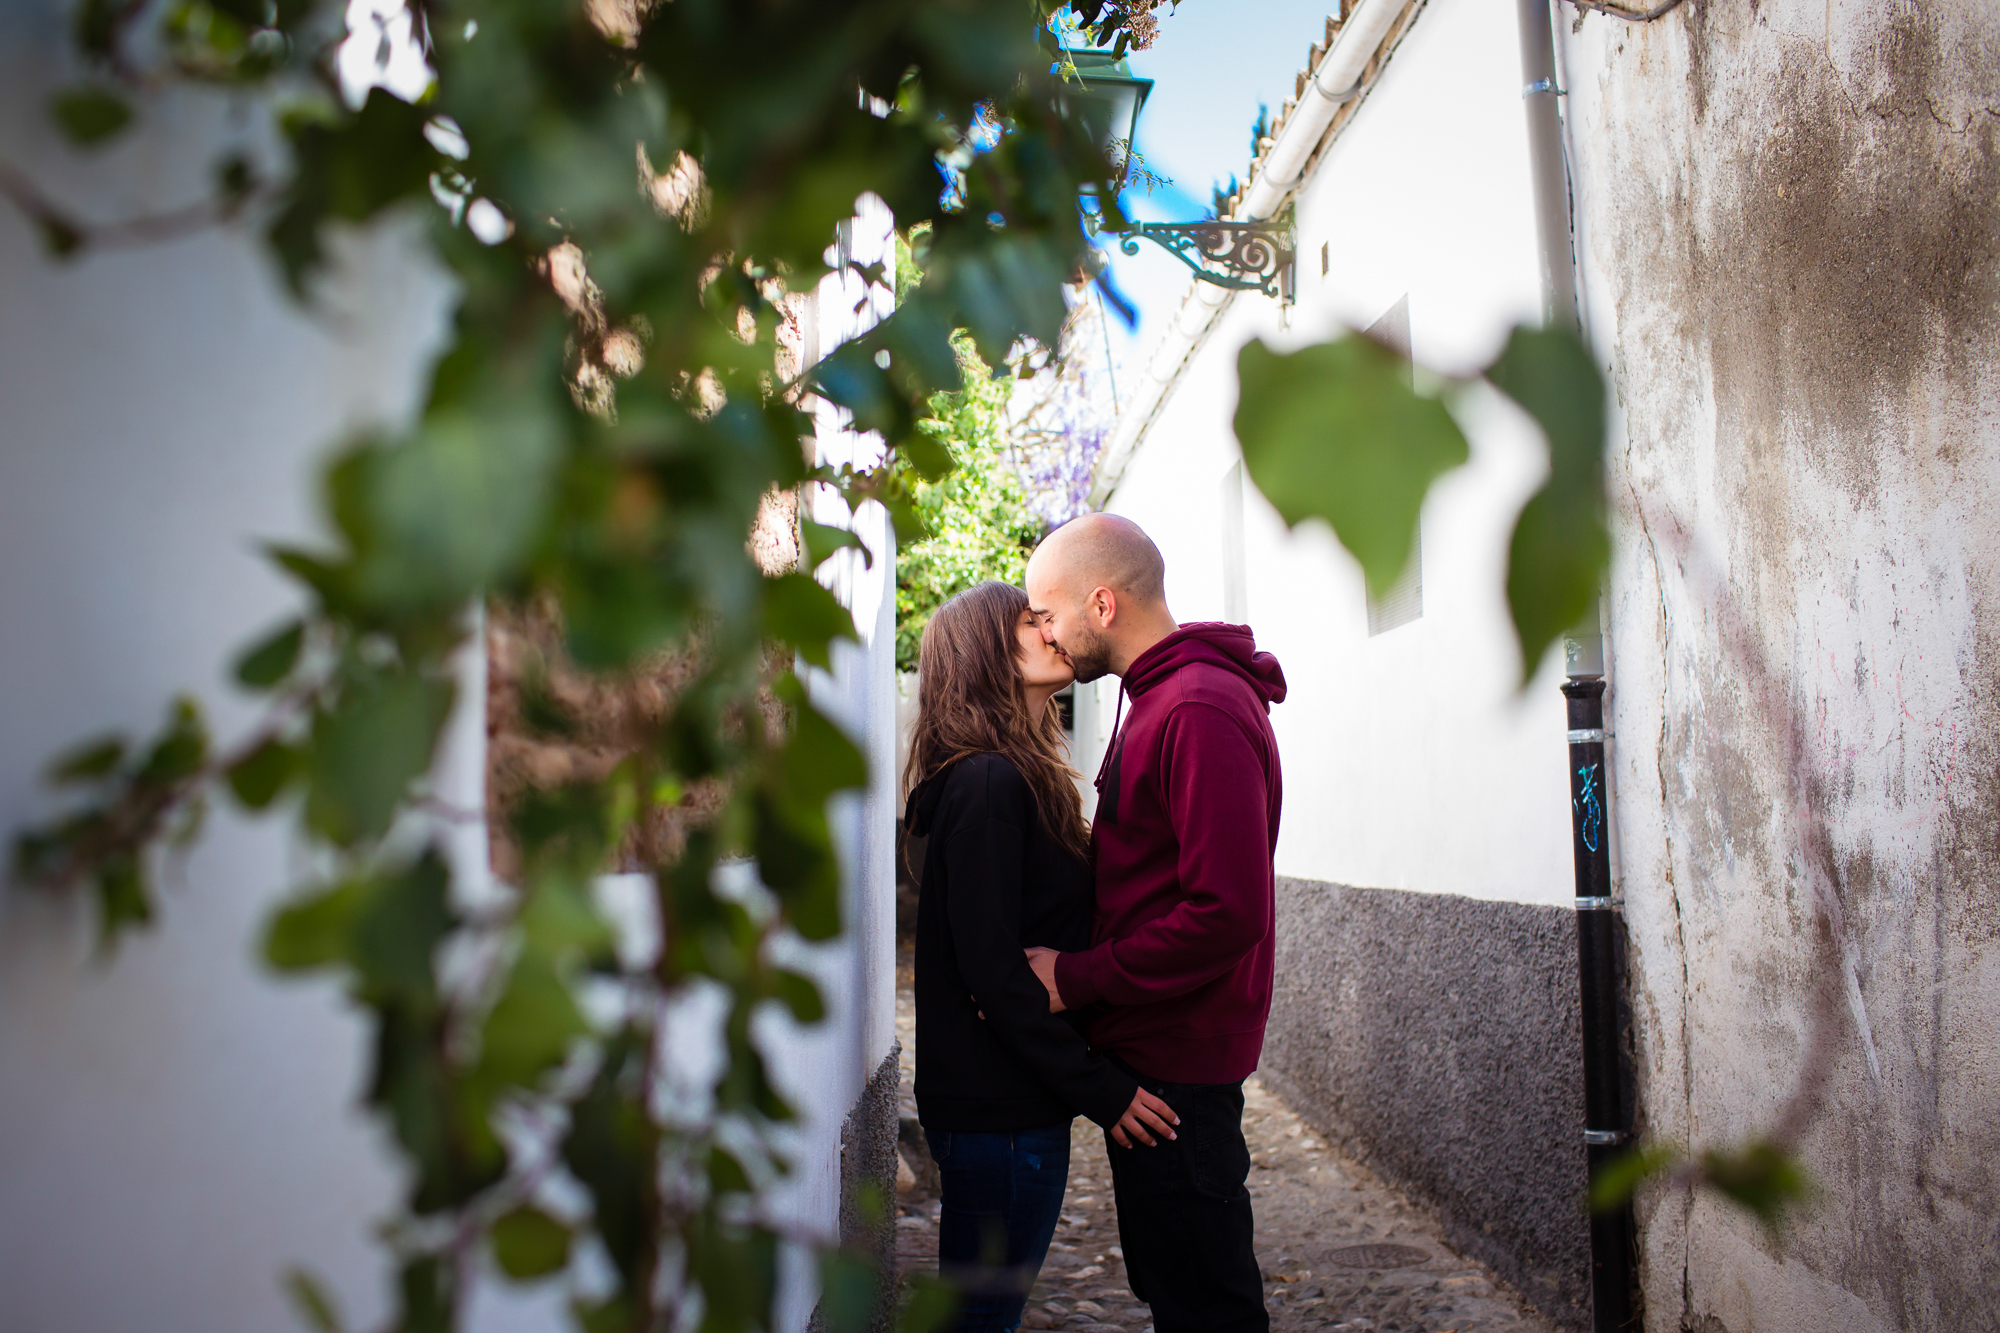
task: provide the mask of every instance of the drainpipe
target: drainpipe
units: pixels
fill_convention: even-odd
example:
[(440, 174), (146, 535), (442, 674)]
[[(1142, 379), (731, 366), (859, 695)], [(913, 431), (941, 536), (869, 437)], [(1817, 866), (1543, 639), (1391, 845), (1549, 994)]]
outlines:
[[(1618, 964), (1623, 930), (1611, 887), (1603, 703), (1606, 686), (1601, 633), (1585, 632), (1566, 637), (1566, 706), (1573, 836), (1587, 1161), (1592, 1174), (1627, 1148), (1632, 1136), (1624, 1089), (1622, 990)], [(1580, 331), (1568, 182), (1559, 108), (1549, 0), (1517, 0), (1532, 181), (1543, 281), (1545, 321), (1551, 326)], [(1636, 1321), (1634, 1219), (1629, 1205), (1590, 1219), (1593, 1326), (1596, 1333), (1622, 1333)], [(1595, 604), (1587, 621), (1593, 631), (1602, 622)]]
[[(1605, 777), (1604, 678), (1572, 676), (1562, 685), (1567, 711), (1584, 1084), (1586, 1156), (1591, 1174), (1625, 1150), (1631, 1138), (1623, 1093), (1624, 1070), (1620, 1036), (1622, 999), (1618, 962), (1622, 924), (1612, 897), (1608, 850), (1609, 826)], [(1593, 1214), (1590, 1220), (1593, 1327), (1596, 1333), (1620, 1333), (1632, 1325), (1636, 1304), (1633, 1295), (1634, 1223), (1629, 1203), (1612, 1213)]]

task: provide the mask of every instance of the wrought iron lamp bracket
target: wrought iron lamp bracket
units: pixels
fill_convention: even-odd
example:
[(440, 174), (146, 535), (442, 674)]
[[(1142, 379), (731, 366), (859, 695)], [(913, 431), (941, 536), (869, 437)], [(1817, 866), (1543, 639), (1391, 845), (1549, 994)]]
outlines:
[(1262, 223), (1207, 220), (1189, 223), (1138, 222), (1120, 232), (1122, 253), (1137, 255), (1141, 239), (1153, 241), (1189, 267), (1198, 280), (1236, 290), (1257, 291), (1288, 303), (1293, 299), (1295, 287), (1295, 236), (1289, 227)]

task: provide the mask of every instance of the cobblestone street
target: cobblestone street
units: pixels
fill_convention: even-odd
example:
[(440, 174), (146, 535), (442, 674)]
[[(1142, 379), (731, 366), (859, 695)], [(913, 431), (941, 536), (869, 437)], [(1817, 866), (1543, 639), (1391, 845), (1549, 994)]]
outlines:
[[(1258, 1248), (1274, 1333), (1551, 1333), (1551, 1328), (1481, 1267), (1449, 1250), (1425, 1215), (1359, 1165), (1340, 1157), (1253, 1077), (1246, 1087), (1245, 1129), (1252, 1153)], [(1141, 1333), (1152, 1326), (1151, 1316), (1126, 1287), (1103, 1135), (1080, 1117), (1073, 1128), (1071, 1170), (1061, 1223), (1024, 1318), (1023, 1329), (1062, 1329), (1077, 1333)], [(905, 1274), (935, 1265), (937, 1202), (922, 1151), (911, 1091), (914, 1048), (913, 1012), (907, 983), (899, 992), (898, 1024), (903, 1045), (902, 1106), (904, 1154), (908, 1169), (899, 1174), (898, 1259)]]

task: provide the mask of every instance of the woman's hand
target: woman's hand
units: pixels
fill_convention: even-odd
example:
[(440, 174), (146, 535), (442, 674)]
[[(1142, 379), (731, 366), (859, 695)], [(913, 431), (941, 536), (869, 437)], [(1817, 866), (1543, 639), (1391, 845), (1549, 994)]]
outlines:
[(1157, 1146), (1155, 1133), (1171, 1140), (1178, 1138), (1171, 1127), (1180, 1124), (1178, 1115), (1167, 1102), (1142, 1088), (1136, 1088), (1132, 1102), (1111, 1131), (1112, 1138), (1121, 1147), (1132, 1147), (1134, 1137), (1148, 1146)]

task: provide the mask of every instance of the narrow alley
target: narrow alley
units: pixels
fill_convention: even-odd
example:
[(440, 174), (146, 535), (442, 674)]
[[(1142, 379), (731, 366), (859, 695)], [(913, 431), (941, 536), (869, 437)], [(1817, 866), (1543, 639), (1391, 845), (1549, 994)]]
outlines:
[[(1482, 1267), (1445, 1247), (1432, 1220), (1365, 1168), (1339, 1154), (1253, 1077), (1246, 1086), (1245, 1130), (1252, 1153), (1258, 1248), (1275, 1333), (1552, 1333), (1551, 1327)], [(1151, 1328), (1151, 1317), (1126, 1286), (1103, 1135), (1080, 1117), (1072, 1133), (1072, 1163), (1062, 1219), (1021, 1327), (1082, 1333), (1140, 1333)], [(898, 1171), (898, 1261), (905, 1275), (935, 1266), (938, 1203), (911, 1091), (914, 1066), (914, 1013), (906, 954), (898, 991), (903, 1169)]]

